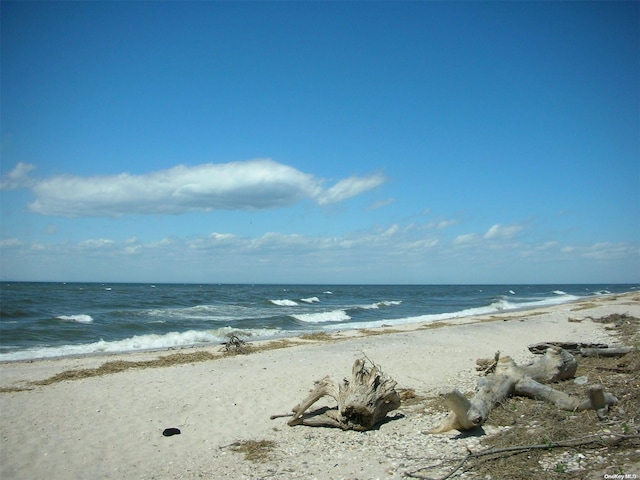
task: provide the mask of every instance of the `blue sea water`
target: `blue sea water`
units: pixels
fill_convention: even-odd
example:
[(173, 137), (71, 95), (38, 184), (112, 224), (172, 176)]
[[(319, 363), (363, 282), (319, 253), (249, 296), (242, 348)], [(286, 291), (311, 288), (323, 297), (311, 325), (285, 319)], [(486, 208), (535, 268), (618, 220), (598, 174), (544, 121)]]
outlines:
[(7, 361), (100, 353), (111, 353), (182, 347), (193, 345), (220, 345), (232, 333), (251, 340), (293, 336), (316, 331), (344, 330), (440, 320), (462, 316), (531, 308), (574, 301), (585, 297), (636, 290), (638, 285), (378, 285), (235, 285), (56, 283), (2, 282), (0, 286), (0, 361)]

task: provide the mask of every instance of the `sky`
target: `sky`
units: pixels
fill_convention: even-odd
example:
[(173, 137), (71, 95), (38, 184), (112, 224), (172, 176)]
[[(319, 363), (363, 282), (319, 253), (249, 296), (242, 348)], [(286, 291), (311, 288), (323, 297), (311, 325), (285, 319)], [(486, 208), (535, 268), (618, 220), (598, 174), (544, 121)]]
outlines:
[(623, 2), (21, 2), (1, 1), (0, 278), (6, 281), (47, 281), (343, 284), (640, 283), (640, 2)]

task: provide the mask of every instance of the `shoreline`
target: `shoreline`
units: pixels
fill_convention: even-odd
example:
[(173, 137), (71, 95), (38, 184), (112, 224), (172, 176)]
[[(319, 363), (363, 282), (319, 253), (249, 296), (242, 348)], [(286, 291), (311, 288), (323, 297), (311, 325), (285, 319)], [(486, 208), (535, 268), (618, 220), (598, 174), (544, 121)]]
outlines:
[[(259, 348), (284, 339), (252, 343), (256, 350), (250, 354), (223, 356), (220, 345), (182, 349), (5, 362), (0, 364), (0, 407), (1, 417), (0, 478), (138, 478), (153, 479), (202, 478), (320, 478), (402, 478), (409, 458), (421, 458), (429, 451), (440, 458), (466, 452), (479, 438), (423, 434), (443, 417), (437, 414), (412, 412), (402, 405), (380, 429), (367, 432), (344, 432), (334, 429), (286, 426), (286, 419), (270, 420), (271, 415), (287, 412), (307, 395), (314, 382), (327, 375), (338, 380), (348, 375), (355, 359), (367, 356), (398, 383), (397, 389), (411, 390), (422, 396), (434, 396), (444, 386), (455, 386), (463, 392), (473, 390), (476, 382), (475, 359), (492, 357), (497, 349), (519, 362), (531, 358), (526, 346), (543, 341), (574, 341), (620, 343), (602, 324), (589, 320), (612, 314), (628, 314), (640, 318), (640, 292), (591, 297), (568, 303), (528, 310), (455, 318), (435, 323), (398, 325), (373, 329), (334, 332), (318, 340), (293, 337), (277, 348)], [(155, 368), (130, 368), (122, 371), (42, 385), (33, 384), (69, 370), (98, 368), (106, 362), (145, 362), (175, 354), (207, 351), (215, 356), (204, 361), (172, 364)], [(273, 441), (271, 456), (262, 462), (249, 461), (230, 447), (240, 441)], [(161, 436), (164, 428), (179, 428), (182, 434), (171, 437)]]
[[(640, 295), (640, 291), (634, 291), (613, 294), (602, 294), (585, 297), (561, 303), (538, 306), (531, 306), (487, 313), (457, 316), (455, 312), (440, 314), (453, 316), (437, 320), (421, 321), (415, 321), (404, 323), (384, 325), (376, 327), (358, 327), (346, 329), (324, 330), (301, 333), (297, 332), (294, 336), (286, 333), (266, 338), (259, 338), (253, 341), (249, 338), (243, 337), (247, 342), (262, 344), (287, 340), (293, 341), (319, 333), (337, 338), (358, 336), (358, 332), (366, 331), (387, 332), (392, 333), (396, 331), (410, 331), (416, 329), (427, 328), (431, 325), (437, 326), (473, 323), (473, 319), (482, 319), (486, 317), (508, 317), (512, 314), (541, 311), (578, 303), (588, 303), (594, 300), (603, 300), (625, 296)], [(209, 350), (222, 347), (223, 343), (212, 344), (208, 343), (196, 343), (172, 347), (162, 347), (143, 349), (103, 352), (92, 352), (76, 354), (4, 360), (0, 359), (0, 365), (18, 363), (28, 363), (44, 361), (55, 361), (69, 359), (78, 359), (98, 357), (112, 358), (118, 356), (155, 354), (165, 352), (179, 352), (185, 350), (192, 351), (198, 349)]]

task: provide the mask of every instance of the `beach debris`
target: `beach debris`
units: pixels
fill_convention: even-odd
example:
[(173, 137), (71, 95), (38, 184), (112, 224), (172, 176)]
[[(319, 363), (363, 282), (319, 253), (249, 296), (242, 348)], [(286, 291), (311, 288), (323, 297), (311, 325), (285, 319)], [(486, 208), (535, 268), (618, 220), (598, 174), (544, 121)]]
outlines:
[(163, 436), (171, 436), (179, 434), (181, 434), (181, 431), (177, 428), (167, 428), (162, 432)]
[(224, 352), (227, 354), (247, 354), (251, 352), (252, 348), (251, 344), (242, 339), (233, 333), (228, 336), (228, 341), (221, 344), (224, 346)]
[(634, 347), (618, 346), (617, 347), (595, 348), (584, 348), (580, 350), (580, 354), (584, 357), (616, 357), (623, 356), (633, 351)]
[(586, 376), (579, 376), (574, 379), (574, 383), (578, 385), (586, 385), (588, 382), (588, 377)]
[[(372, 363), (368, 367), (364, 359), (357, 359), (352, 368), (352, 376), (350, 381), (345, 378), (342, 382), (337, 383), (328, 376), (317, 382), (315, 387), (305, 399), (293, 408), (292, 418), (287, 424), (291, 426), (302, 425), (318, 427), (334, 427), (346, 430), (365, 431), (373, 429), (383, 421), (388, 413), (400, 407), (401, 399), (395, 388), (396, 382), (381, 371), (379, 367)], [(336, 400), (338, 406), (334, 408), (326, 407), (307, 413), (308, 409), (321, 398), (327, 396)], [(281, 417), (276, 415), (271, 419)]]
[(529, 345), (528, 350), (534, 354), (544, 354), (550, 346), (558, 347), (575, 354), (580, 352), (580, 349), (587, 348), (608, 348), (608, 344), (598, 343), (565, 342), (553, 341), (549, 341)]
[(242, 441), (237, 441), (225, 446), (219, 447), (222, 449), (228, 448), (235, 452), (244, 454), (245, 459), (252, 462), (265, 462), (270, 459), (273, 451), (277, 445), (273, 440), (244, 440)]
[(558, 342), (544, 342), (533, 344), (528, 346), (529, 351), (535, 354), (543, 354), (549, 347), (554, 346), (559, 347), (574, 354), (579, 354), (584, 357), (614, 357), (623, 356), (633, 351), (634, 347), (610, 345), (601, 343)]
[(564, 410), (572, 411), (595, 410), (599, 417), (606, 415), (609, 406), (617, 404), (616, 396), (604, 392), (602, 385), (593, 385), (588, 388), (588, 398), (582, 399), (569, 395), (544, 384), (573, 378), (577, 369), (577, 361), (571, 353), (557, 346), (550, 346), (543, 355), (520, 367), (509, 356), (498, 358), (494, 372), (479, 379), (475, 396), (470, 400), (455, 388), (445, 390), (441, 394), (444, 403), (450, 410), (449, 415), (435, 428), (429, 433), (443, 433), (453, 429), (462, 430), (469, 430), (483, 425), (492, 409), (511, 395), (519, 395), (546, 401)]
[[(446, 480), (453, 477), (456, 472), (461, 469), (466, 462), (473, 459), (484, 458), (488, 461), (492, 461), (510, 456), (522, 452), (531, 452), (538, 450), (551, 452), (554, 448), (565, 447), (575, 448), (580, 447), (611, 447), (609, 446), (618, 447), (624, 442), (633, 443), (640, 439), (640, 435), (631, 434), (633, 435), (611, 434), (601, 435), (589, 435), (581, 437), (557, 441), (547, 441), (541, 444), (535, 444), (512, 446), (504, 448), (491, 448), (481, 451), (474, 452), (469, 449), (467, 455), (459, 461), (449, 473), (441, 477), (435, 478), (428, 474), (421, 473), (428, 470), (433, 467), (423, 467), (405, 473), (406, 477), (430, 480)], [(556, 467), (558, 462), (554, 462), (554, 472), (561, 473)], [(583, 454), (581, 458), (585, 458)], [(613, 474), (610, 478), (614, 478)], [(623, 474), (620, 478), (624, 478)]]

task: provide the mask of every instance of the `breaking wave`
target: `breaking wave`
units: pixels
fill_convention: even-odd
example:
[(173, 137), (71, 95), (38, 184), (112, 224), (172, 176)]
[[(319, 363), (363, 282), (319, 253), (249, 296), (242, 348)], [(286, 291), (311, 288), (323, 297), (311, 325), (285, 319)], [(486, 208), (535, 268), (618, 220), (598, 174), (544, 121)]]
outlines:
[(93, 318), (89, 315), (83, 314), (80, 314), (76, 315), (71, 315), (67, 316), (65, 315), (57, 316), (56, 319), (64, 321), (80, 323), (84, 324), (88, 324), (93, 322)]

